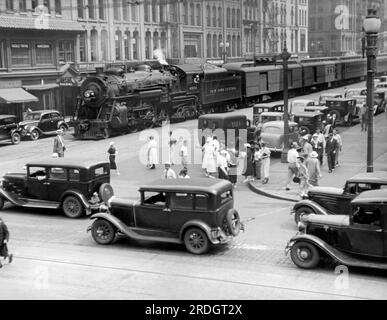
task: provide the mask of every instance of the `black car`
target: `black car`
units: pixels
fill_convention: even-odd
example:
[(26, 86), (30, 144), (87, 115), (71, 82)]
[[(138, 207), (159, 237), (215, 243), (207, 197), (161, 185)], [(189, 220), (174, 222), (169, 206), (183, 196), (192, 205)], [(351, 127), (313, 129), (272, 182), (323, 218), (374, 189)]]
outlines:
[(13, 143), (11, 144), (16, 144), (20, 143), (21, 137), (20, 133), (18, 129), (18, 122), (17, 124), (16, 116), (12, 115), (0, 115), (0, 141), (10, 141)]
[(24, 121), (19, 123), (20, 128), (22, 137), (28, 136), (30, 139), (35, 140), (39, 139), (40, 136), (49, 135), (54, 135), (59, 128), (65, 131), (68, 130), (68, 126), (65, 121), (64, 117), (56, 110), (38, 110), (36, 111), (31, 111), (26, 114)]
[(312, 213), (319, 214), (347, 214), (350, 210), (350, 202), (359, 194), (365, 191), (380, 189), (387, 189), (387, 172), (381, 171), (382, 172), (360, 173), (347, 180), (344, 188), (324, 187), (312, 187), (308, 192), (307, 198), (300, 201), (295, 204), (291, 212), (294, 216), (296, 224), (300, 221), (300, 216)]
[(185, 244), (187, 250), (194, 254), (201, 254), (206, 252), (211, 245), (217, 245), (227, 243), (243, 229), (238, 212), (234, 209), (233, 186), (229, 181), (217, 179), (172, 179), (168, 180), (159, 180), (147, 185), (141, 186), (139, 190), (139, 202), (116, 198), (111, 198), (108, 202), (108, 211), (94, 214), (90, 217), (95, 220), (88, 229), (97, 243), (106, 245), (112, 243), (118, 234), (124, 235), (132, 239), (139, 240), (157, 241), (181, 244)]
[(356, 197), (351, 203), (349, 210), (346, 215), (317, 215), (313, 214), (303, 217), (298, 225), (299, 231), (288, 243), (286, 247), (286, 252), (290, 252), (291, 259), (299, 268), (310, 269), (316, 267), (322, 258), (329, 257), (337, 264), (355, 267), (372, 268), (387, 270), (387, 190), (373, 190), (364, 192)]
[(292, 121), (296, 122), (298, 124), (299, 130), (301, 135), (304, 135), (316, 132), (316, 129), (321, 128), (321, 126), (323, 119), (324, 114), (318, 111), (316, 112), (302, 112), (294, 114), (293, 115)]
[(332, 118), (335, 124), (342, 124), (350, 126), (354, 123), (355, 120), (359, 119), (360, 109), (356, 103), (356, 99), (352, 98), (336, 98), (332, 99), (326, 99), (326, 105), (329, 109), (329, 114)]
[(7, 201), (16, 206), (27, 207), (53, 209), (61, 209), (65, 215), (71, 218), (78, 218), (85, 214), (91, 214), (93, 209), (97, 209), (104, 202), (106, 203), (113, 194), (112, 188), (110, 184), (110, 169), (109, 162), (74, 160), (66, 160), (63, 158), (58, 158), (41, 161), (35, 161), (26, 164), (26, 173), (7, 173), (2, 177), (0, 189), (0, 211)]

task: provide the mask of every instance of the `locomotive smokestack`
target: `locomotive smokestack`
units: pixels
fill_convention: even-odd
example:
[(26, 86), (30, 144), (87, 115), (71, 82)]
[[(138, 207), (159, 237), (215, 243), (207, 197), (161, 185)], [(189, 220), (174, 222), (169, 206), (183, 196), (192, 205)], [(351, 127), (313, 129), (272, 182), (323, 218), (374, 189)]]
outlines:
[(162, 49), (155, 49), (153, 53), (154, 58), (156, 58), (161, 65), (168, 65), (168, 64), (166, 60), (163, 52)]

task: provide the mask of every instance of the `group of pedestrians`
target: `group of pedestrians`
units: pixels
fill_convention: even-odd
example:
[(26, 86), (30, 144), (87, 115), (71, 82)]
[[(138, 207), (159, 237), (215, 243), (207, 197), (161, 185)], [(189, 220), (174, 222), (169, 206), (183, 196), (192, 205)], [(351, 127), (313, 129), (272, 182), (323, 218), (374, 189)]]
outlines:
[(257, 180), (261, 179), (263, 184), (267, 184), (269, 180), (270, 168), (270, 158), (271, 152), (264, 142), (259, 139), (256, 141), (252, 141), (244, 145), (246, 149), (245, 153), (242, 153), (242, 158), (244, 158), (244, 170), (243, 174), (245, 178), (244, 182)]
[(307, 135), (303, 136), (300, 141), (301, 147), (295, 141), (287, 154), (288, 170), (288, 177), (286, 187), (286, 191), (290, 190), (290, 185), (292, 181), (300, 184), (300, 195), (302, 196), (306, 195), (309, 186), (318, 186), (318, 180), (322, 177), (321, 170), (324, 160), (324, 153), (327, 159), (328, 173), (332, 173), (339, 165), (339, 155), (342, 150), (342, 140), (337, 129), (333, 128), (332, 124), (323, 123), (323, 129), (317, 129), (313, 136)]

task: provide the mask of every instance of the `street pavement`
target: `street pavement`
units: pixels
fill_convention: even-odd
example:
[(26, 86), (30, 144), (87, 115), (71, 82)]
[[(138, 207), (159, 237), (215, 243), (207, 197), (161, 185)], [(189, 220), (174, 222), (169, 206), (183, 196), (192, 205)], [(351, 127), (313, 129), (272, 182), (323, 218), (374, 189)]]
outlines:
[[(341, 275), (333, 265), (323, 265), (314, 270), (302, 270), (296, 267), (284, 253), (285, 244), (298, 231), (289, 213), (293, 203), (265, 197), (252, 192), (240, 177), (235, 193), (235, 205), (246, 225), (246, 232), (242, 233), (229, 245), (210, 249), (209, 253), (202, 256), (195, 256), (186, 252), (184, 246), (122, 239), (109, 246), (102, 246), (95, 243), (86, 231), (91, 222), (88, 218), (74, 220), (64, 217), (60, 211), (17, 208), (7, 205), (1, 213), (10, 230), (11, 237), (9, 247), (14, 254), (14, 262), (10, 265), (5, 264), (0, 271), (0, 299), (318, 299), (387, 299), (387, 280), (386, 273), (369, 270), (351, 269)], [(70, 134), (66, 134), (66, 158), (106, 159), (109, 142), (114, 141), (118, 150), (117, 162), (121, 175), (112, 172), (111, 182), (116, 196), (137, 200), (139, 184), (150, 183), (162, 175), (162, 165), (158, 165), (156, 170), (148, 170), (138, 157), (149, 134), (154, 134), (159, 139), (164, 128), (152, 130), (95, 141), (76, 141)], [(10, 171), (23, 173), (23, 167), (27, 161), (51, 158), (53, 138), (44, 138), (37, 141), (24, 141), (17, 146), (3, 144), (0, 148), (0, 174)], [(353, 133), (353, 140), (346, 133), (342, 160), (349, 164), (349, 170), (361, 170), (364, 161), (345, 154), (356, 147), (360, 154), (364, 154), (364, 146), (358, 146), (358, 137), (366, 136), (355, 127), (342, 129)], [(190, 130), (192, 139), (198, 120), (194, 120), (170, 126), (174, 133), (181, 128)], [(191, 177), (202, 176), (200, 164), (191, 164), (188, 169)], [(272, 177), (270, 184), (274, 183), (274, 170), (281, 159), (272, 156)], [(234, 111), (252, 117), (252, 109)], [(385, 146), (383, 139), (375, 145), (376, 152)], [(341, 186), (344, 182), (332, 178), (332, 186)], [(301, 97), (317, 99), (320, 92)], [(200, 152), (200, 144), (192, 147), (191, 152)], [(160, 155), (168, 153), (168, 146), (160, 149)], [(382, 124), (386, 117), (383, 113), (377, 119)], [(335, 172), (345, 171), (348, 166), (342, 166)], [(181, 166), (177, 164), (173, 168), (178, 172)], [(353, 87), (362, 86), (355, 83)], [(377, 160), (379, 166), (382, 160)]]
[[(361, 172), (366, 172), (367, 166), (367, 132), (361, 131), (360, 123), (348, 129), (344, 130), (338, 126), (338, 130), (343, 142), (343, 148), (339, 155), (339, 165), (332, 173), (328, 173), (327, 160), (325, 156), (321, 169), (322, 177), (319, 181), (319, 186), (343, 187), (347, 179)], [(281, 200), (296, 201), (300, 200), (299, 191), (299, 185), (292, 182), (289, 192), (285, 190), (287, 181), (288, 171), (288, 164), (277, 161), (270, 168), (270, 178), (268, 184), (264, 184), (259, 180), (249, 182), (251, 190), (259, 194)], [(374, 171), (387, 171), (387, 121), (385, 113), (381, 113), (374, 118), (375, 124), (374, 137), (373, 141), (374, 145)]]

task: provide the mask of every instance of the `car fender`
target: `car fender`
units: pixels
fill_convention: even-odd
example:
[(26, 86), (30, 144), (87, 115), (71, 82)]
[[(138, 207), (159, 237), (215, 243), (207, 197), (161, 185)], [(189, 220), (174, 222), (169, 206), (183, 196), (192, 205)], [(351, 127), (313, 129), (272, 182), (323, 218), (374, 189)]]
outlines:
[(301, 200), (294, 205), (292, 212), (295, 212), (298, 208), (303, 207), (308, 207), (313, 210), (316, 214), (329, 215), (328, 211), (320, 205), (313, 201), (312, 200), (304, 199), (305, 200)]
[[(90, 216), (90, 219), (102, 219), (106, 220), (115, 226), (119, 231), (124, 233), (128, 235), (127, 232), (128, 227), (120, 220), (114, 216), (109, 213), (103, 212), (99, 212)], [(91, 229), (91, 225), (88, 229), (89, 232)]]
[(179, 238), (182, 240), (183, 240), (184, 234), (187, 229), (191, 227), (197, 227), (203, 230), (206, 234), (208, 238), (211, 242), (213, 242), (212, 240), (211, 233), (211, 229), (207, 224), (202, 221), (198, 220), (193, 220), (187, 222), (182, 226), (179, 234)]
[(66, 196), (72, 195), (77, 197), (82, 203), (88, 212), (89, 209), (90, 211), (90, 206), (89, 199), (88, 199), (80, 192), (76, 190), (73, 190), (69, 189), (71, 190), (66, 190), (62, 195), (60, 201), (62, 203)]
[(63, 120), (62, 120), (58, 122), (57, 125), (58, 130), (61, 125), (62, 125), (66, 127), (68, 131), (69, 127), (68, 124)]
[(38, 127), (33, 125), (33, 126), (26, 125), (28, 126), (26, 126), (26, 131), (29, 133), (31, 133), (35, 128), (38, 132), (39, 130), (40, 135), (42, 132), (42, 130)]
[(8, 192), (1, 187), (0, 188), (0, 196), (4, 198), (8, 201), (12, 203), (14, 205), (15, 205), (19, 206), (20, 204), (15, 201), (14, 196), (9, 195)]

